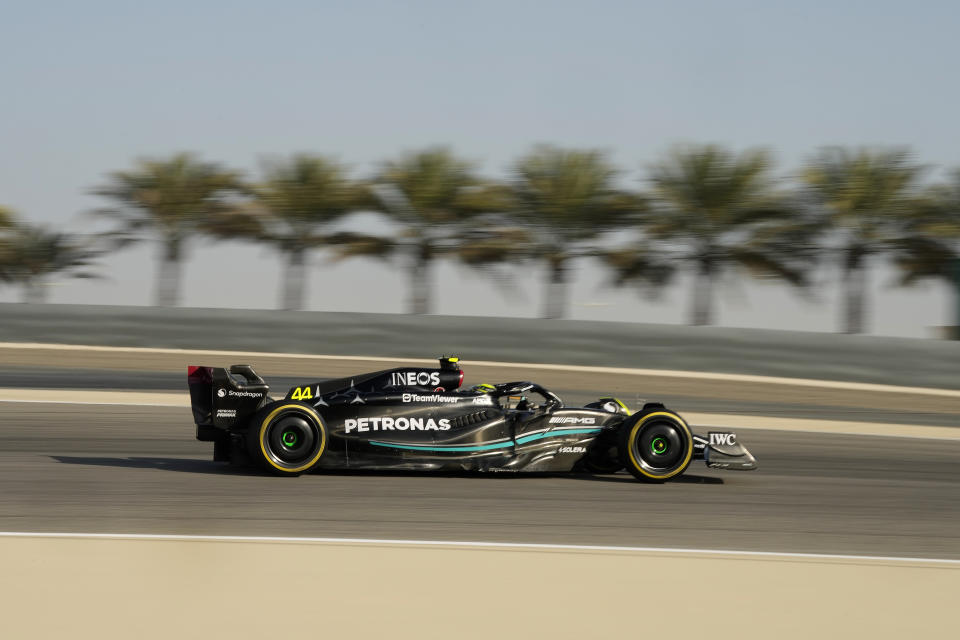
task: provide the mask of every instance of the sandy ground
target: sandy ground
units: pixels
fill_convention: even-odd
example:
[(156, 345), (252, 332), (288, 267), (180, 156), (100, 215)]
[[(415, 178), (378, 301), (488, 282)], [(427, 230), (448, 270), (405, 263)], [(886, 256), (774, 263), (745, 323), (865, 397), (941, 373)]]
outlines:
[(300, 542), (257, 542), (13, 537), (0, 539), (0, 556), (5, 578), (0, 585), (4, 638), (219, 638), (307, 637), (476, 638), (498, 637), (557, 638), (619, 637), (626, 633), (651, 637), (772, 638), (849, 637), (877, 639), (949, 635), (960, 581), (960, 564), (901, 561), (767, 557), (734, 558), (717, 554), (428, 547)]

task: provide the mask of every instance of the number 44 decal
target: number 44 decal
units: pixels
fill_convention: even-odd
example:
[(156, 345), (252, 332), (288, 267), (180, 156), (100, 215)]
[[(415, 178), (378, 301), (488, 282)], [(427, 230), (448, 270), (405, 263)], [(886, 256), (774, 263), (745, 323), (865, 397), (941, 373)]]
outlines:
[(291, 395), (291, 399), (296, 400), (303, 400), (312, 399), (313, 397), (310, 387), (297, 387)]

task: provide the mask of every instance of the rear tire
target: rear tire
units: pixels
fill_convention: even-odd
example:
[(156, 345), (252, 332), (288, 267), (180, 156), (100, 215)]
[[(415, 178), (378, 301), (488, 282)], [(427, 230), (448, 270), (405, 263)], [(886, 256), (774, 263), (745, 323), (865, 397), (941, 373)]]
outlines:
[(693, 449), (693, 436), (689, 427), (678, 414), (660, 407), (656, 407), (648, 411), (638, 413), (625, 421), (620, 429), (618, 444), (620, 460), (626, 469), (638, 479), (645, 482), (660, 483), (678, 476), (684, 472), (692, 459)]
[(322, 418), (313, 407), (305, 403), (288, 400), (284, 400), (266, 405), (251, 421), (246, 436), (247, 449), (251, 459), (261, 467), (275, 475), (286, 476), (297, 476), (308, 471), (318, 463), (326, 447), (327, 441), (327, 430)]

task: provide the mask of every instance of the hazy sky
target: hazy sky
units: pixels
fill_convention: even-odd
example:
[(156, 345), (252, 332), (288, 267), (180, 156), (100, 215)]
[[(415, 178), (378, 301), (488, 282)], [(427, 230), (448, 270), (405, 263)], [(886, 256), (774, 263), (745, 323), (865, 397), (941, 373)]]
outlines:
[[(821, 144), (910, 145), (921, 162), (960, 167), (960, 137), (957, 132), (960, 2), (811, 1), (529, 2), (490, 0), (483, 2), (23, 2), (8, 0), (0, 7), (0, 202), (33, 219), (78, 231), (90, 224), (80, 213), (102, 203), (86, 194), (108, 171), (125, 168), (136, 158), (189, 150), (255, 174), (259, 156), (304, 151), (335, 154), (363, 175), (384, 158), (435, 143), (449, 144), (494, 176), (534, 142), (605, 148), (623, 168), (629, 185), (667, 147), (678, 141), (719, 142), (739, 148), (760, 145), (774, 149), (785, 175)], [(185, 305), (271, 308), (276, 304), (279, 260), (265, 248), (197, 242), (186, 270)], [(717, 320), (726, 325), (832, 330), (838, 316), (832, 271), (825, 271), (816, 302), (804, 302), (780, 286), (746, 283), (722, 300)], [(317, 256), (311, 273), (310, 304), (312, 309), (401, 311), (406, 285), (397, 270), (359, 260), (330, 267)], [(689, 293), (682, 279), (658, 301), (643, 300), (632, 291), (604, 289), (602, 270), (584, 263), (573, 292), (572, 317), (665, 322), (685, 321)], [(482, 277), (445, 264), (440, 267), (437, 312), (532, 316), (541, 306), (540, 271), (533, 268), (518, 274), (519, 296), (507, 299)], [(146, 245), (104, 260), (103, 281), (54, 284), (51, 301), (147, 304), (153, 299), (154, 248)], [(874, 332), (927, 336), (927, 327), (947, 322), (950, 300), (940, 284), (906, 291), (887, 287), (893, 273), (879, 265), (874, 274)], [(4, 288), (0, 299), (16, 299), (16, 292)]]

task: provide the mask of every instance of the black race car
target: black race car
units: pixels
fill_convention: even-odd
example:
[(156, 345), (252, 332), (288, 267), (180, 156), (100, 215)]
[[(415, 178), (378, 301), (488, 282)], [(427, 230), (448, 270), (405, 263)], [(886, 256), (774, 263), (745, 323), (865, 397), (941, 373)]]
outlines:
[(234, 365), (228, 369), (192, 365), (187, 372), (197, 440), (214, 442), (214, 461), (251, 462), (277, 475), (294, 476), (316, 469), (425, 470), (503, 472), (571, 472), (613, 473), (625, 468), (639, 480), (658, 483), (681, 475), (693, 459), (703, 459), (709, 467), (732, 470), (755, 470), (756, 461), (731, 432), (709, 432), (706, 436), (694, 435), (683, 418), (661, 404), (649, 403), (633, 414), (616, 398), (601, 398), (583, 407), (567, 407), (557, 395), (530, 381), (480, 385), (460, 391), (464, 375), (456, 357), (442, 357), (439, 368), (402, 367), (343, 378), (312, 382), (291, 388), (282, 400), (271, 399), (268, 386), (249, 365)]

